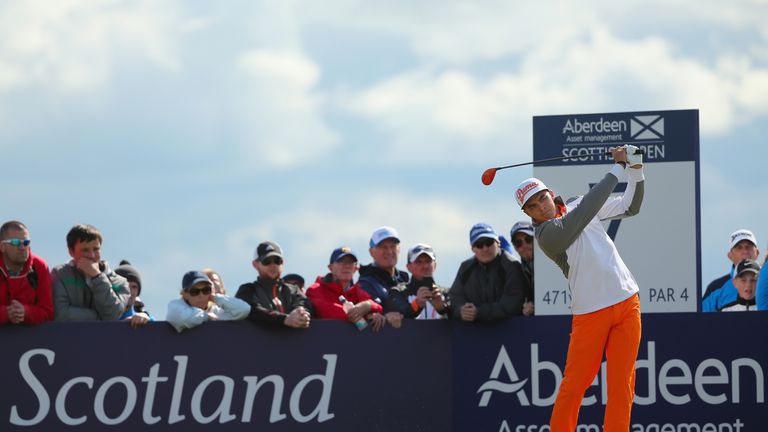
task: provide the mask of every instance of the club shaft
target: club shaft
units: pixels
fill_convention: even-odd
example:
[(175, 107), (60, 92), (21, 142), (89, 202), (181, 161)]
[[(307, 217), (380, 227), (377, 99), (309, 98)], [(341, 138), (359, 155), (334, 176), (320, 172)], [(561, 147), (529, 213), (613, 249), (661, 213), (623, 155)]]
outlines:
[[(575, 159), (581, 157), (580, 155), (574, 156), (570, 155), (568, 156), (564, 156), (544, 159), (532, 161), (524, 163), (517, 164), (499, 167), (494, 168), (498, 170), (509, 168), (522, 166), (539, 163), (554, 161), (572, 158)], [(644, 154), (644, 150), (640, 149), (634, 154)], [(601, 155), (611, 155), (611, 152), (606, 152)]]

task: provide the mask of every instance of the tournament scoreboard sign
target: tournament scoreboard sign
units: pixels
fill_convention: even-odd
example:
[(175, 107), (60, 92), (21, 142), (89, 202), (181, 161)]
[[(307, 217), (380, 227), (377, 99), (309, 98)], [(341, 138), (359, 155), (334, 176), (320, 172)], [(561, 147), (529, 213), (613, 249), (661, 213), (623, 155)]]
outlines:
[[(608, 172), (614, 160), (606, 153), (610, 147), (631, 144), (644, 150), (645, 195), (640, 213), (633, 217), (604, 221), (606, 230), (615, 243), (621, 256), (639, 284), (642, 312), (696, 312), (700, 294), (700, 205), (699, 182), (699, 133), (698, 110), (667, 111), (539, 116), (533, 118), (533, 146), (534, 160), (571, 156), (566, 159), (534, 165), (534, 175), (565, 200), (584, 194)], [(570, 314), (570, 296), (568, 284), (560, 269), (536, 245), (534, 250), (536, 262), (536, 313), (546, 315)], [(614, 195), (620, 195), (627, 188), (625, 175), (615, 189)]]

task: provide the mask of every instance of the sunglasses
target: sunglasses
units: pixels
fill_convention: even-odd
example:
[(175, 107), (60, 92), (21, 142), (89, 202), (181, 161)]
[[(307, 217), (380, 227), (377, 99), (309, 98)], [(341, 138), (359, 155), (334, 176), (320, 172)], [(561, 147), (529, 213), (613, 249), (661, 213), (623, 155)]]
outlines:
[(207, 286), (203, 288), (190, 288), (186, 291), (190, 294), (189, 295), (194, 297), (197, 296), (202, 293), (203, 295), (207, 295), (211, 294), (212, 290), (211, 286)]
[(283, 263), (283, 259), (279, 257), (275, 256), (270, 257), (266, 258), (265, 259), (261, 261), (262, 265), (268, 266), (273, 264), (282, 265)]
[(478, 248), (476, 249), (481, 249), (492, 246), (496, 241), (493, 238), (484, 237), (474, 243), (473, 247)]
[(5, 239), (7, 240), (2, 240), (2, 243), (10, 244), (10, 245), (18, 247), (19, 246), (25, 246), (25, 247), (30, 245), (31, 241), (30, 239)]
[(522, 246), (524, 242), (527, 244), (531, 244), (533, 241), (532, 237), (528, 236), (523, 237), (525, 238), (521, 238), (513, 239), (513, 245), (518, 248)]

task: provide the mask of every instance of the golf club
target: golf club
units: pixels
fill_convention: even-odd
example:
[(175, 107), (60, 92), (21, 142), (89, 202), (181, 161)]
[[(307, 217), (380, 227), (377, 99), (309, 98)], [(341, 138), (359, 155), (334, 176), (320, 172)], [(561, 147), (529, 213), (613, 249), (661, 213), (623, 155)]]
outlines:
[[(550, 158), (533, 161), (505, 166), (500, 167), (490, 168), (484, 171), (482, 175), (482, 183), (487, 186), (491, 184), (495, 177), (497, 171), (505, 169), (533, 164), (553, 161), (567, 159), (571, 158), (575, 159), (581, 157), (580, 155), (574, 156), (568, 155), (570, 156), (566, 156)], [(639, 149), (633, 154), (639, 154), (643, 155), (645, 154), (643, 149)], [(606, 152), (602, 155), (611, 155), (611, 152)]]

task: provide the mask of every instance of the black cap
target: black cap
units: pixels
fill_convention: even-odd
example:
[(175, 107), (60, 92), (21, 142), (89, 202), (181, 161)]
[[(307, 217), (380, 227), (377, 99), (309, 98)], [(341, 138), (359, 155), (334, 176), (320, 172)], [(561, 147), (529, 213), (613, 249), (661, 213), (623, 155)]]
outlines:
[(740, 262), (737, 266), (735, 274), (737, 277), (741, 275), (746, 272), (752, 272), (759, 275), (760, 270), (760, 266), (757, 262), (753, 260), (745, 259)]
[(273, 256), (277, 256), (283, 259), (282, 251), (281, 247), (275, 242), (271, 241), (267, 241), (260, 243), (257, 247), (254, 255), (254, 259), (260, 262), (269, 257)]

